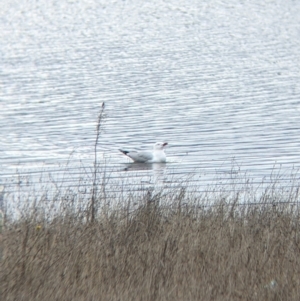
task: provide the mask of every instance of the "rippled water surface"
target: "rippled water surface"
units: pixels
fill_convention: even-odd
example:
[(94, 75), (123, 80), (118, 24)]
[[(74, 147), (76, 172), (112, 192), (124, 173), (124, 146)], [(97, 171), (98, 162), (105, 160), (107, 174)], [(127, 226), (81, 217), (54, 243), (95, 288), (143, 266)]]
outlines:
[(118, 148), (151, 148), (155, 141), (169, 141), (168, 162), (162, 169), (166, 174), (184, 176), (192, 172), (201, 175), (201, 180), (213, 178), (215, 174), (232, 173), (233, 163), (240, 170), (256, 177), (268, 176), (274, 167), (286, 170), (300, 167), (299, 139), (300, 117), (300, 3), (296, 1), (243, 1), (239, 0), (221, 1), (100, 1), (96, 0), (76, 1), (3, 0), (0, 16), (0, 30), (1, 68), (0, 73), (1, 177), (3, 183), (12, 176), (60, 170), (61, 166), (68, 166), (69, 179), (80, 173), (77, 166), (93, 166), (96, 121), (103, 101), (106, 105), (98, 147), (99, 162), (106, 165), (111, 177), (127, 179), (152, 176), (158, 168), (137, 168), (127, 164), (128, 159), (118, 152)]

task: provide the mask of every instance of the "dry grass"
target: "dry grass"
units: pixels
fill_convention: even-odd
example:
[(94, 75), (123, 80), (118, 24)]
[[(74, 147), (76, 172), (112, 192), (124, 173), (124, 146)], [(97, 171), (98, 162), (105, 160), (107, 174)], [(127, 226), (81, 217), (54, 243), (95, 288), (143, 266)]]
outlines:
[(152, 300), (299, 300), (300, 292), (300, 226), (298, 209), (289, 205), (276, 203), (268, 204), (237, 206), (235, 200), (226, 203), (222, 202), (212, 207), (201, 208), (190, 205), (182, 206), (182, 199), (176, 208), (164, 207), (153, 201), (140, 200), (140, 207), (131, 212), (125, 209), (100, 210), (96, 219), (92, 222), (87, 216), (89, 210), (70, 213), (66, 211), (59, 217), (49, 220), (40, 215), (33, 214), (16, 221), (7, 221), (2, 234), (3, 254), (1, 264), (1, 300)]

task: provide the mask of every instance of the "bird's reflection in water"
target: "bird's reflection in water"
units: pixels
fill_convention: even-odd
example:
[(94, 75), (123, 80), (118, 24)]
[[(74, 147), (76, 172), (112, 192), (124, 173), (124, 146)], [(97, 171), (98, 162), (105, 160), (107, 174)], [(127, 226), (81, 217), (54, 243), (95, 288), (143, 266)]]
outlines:
[(124, 171), (129, 171), (137, 172), (142, 171), (140, 172), (147, 171), (152, 171), (152, 180), (146, 182), (148, 182), (154, 184), (156, 188), (162, 186), (160, 185), (164, 185), (165, 171), (167, 164), (165, 163), (127, 163), (125, 169), (124, 167)]
[(152, 177), (151, 175), (151, 180), (146, 181), (153, 184), (157, 187), (161, 185), (163, 185), (165, 176), (166, 163), (128, 163), (124, 169), (124, 171), (131, 172), (137, 172), (142, 171), (140, 172), (147, 171), (151, 171)]
[(166, 167), (166, 163), (128, 163), (124, 165), (126, 166), (123, 171), (140, 171), (151, 170), (159, 172), (159, 171), (163, 171)]

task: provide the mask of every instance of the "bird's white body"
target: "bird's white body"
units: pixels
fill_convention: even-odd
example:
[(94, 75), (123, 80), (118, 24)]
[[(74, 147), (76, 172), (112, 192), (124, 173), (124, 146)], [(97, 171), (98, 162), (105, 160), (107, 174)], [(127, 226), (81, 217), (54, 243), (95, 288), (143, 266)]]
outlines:
[(166, 155), (164, 151), (164, 147), (169, 143), (157, 142), (154, 146), (152, 152), (148, 151), (139, 151), (141, 152), (135, 151), (125, 151), (120, 149), (121, 152), (130, 158), (135, 162), (142, 163), (165, 163), (166, 161)]

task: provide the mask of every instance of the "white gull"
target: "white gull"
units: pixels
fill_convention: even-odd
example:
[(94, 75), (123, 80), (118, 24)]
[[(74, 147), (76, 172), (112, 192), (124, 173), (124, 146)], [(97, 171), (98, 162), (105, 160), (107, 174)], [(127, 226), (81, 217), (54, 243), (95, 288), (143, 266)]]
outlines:
[(154, 144), (152, 152), (148, 151), (128, 151), (119, 149), (121, 152), (130, 158), (135, 162), (142, 163), (162, 163), (166, 162), (166, 155), (164, 151), (164, 147), (169, 144), (165, 142), (158, 142)]

